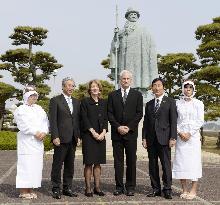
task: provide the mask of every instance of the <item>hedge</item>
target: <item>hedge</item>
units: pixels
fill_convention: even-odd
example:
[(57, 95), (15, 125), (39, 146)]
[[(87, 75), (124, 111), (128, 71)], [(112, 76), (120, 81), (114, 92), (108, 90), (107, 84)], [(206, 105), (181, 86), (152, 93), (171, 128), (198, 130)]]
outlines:
[[(0, 150), (16, 150), (17, 148), (16, 140), (17, 132), (7, 131), (0, 131)], [(53, 147), (52, 143), (49, 141), (51, 140), (49, 134), (44, 141), (44, 150), (47, 151), (52, 149)]]

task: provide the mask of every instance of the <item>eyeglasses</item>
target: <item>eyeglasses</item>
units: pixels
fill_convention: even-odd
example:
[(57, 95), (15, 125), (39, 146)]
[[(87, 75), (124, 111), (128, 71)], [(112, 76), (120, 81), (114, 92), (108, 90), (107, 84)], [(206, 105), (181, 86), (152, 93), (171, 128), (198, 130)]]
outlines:
[(187, 84), (186, 85), (185, 83), (184, 88), (188, 88), (193, 89), (193, 85)]

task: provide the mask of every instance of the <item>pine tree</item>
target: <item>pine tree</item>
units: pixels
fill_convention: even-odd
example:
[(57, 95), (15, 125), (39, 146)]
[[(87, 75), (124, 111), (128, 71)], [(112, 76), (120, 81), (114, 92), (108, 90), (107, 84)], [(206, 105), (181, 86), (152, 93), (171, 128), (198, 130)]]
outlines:
[(199, 56), (201, 65), (201, 69), (192, 74), (190, 77), (197, 79), (197, 91), (196, 96), (204, 102), (206, 110), (206, 120), (216, 120), (220, 115), (220, 65), (219, 67), (220, 59), (220, 17), (216, 17), (218, 18), (213, 18), (213, 23), (205, 25), (199, 26), (196, 31), (196, 39), (202, 41), (197, 50), (197, 55)]
[[(47, 38), (48, 31), (46, 29), (39, 27), (19, 26), (14, 29), (14, 33), (8, 37), (13, 40), (12, 45), (21, 46), (21, 48), (6, 51), (5, 54), (0, 55), (0, 59), (3, 63), (0, 66), (0, 70), (5, 70), (9, 71), (14, 79), (14, 81), (19, 83), (23, 85), (30, 84), (36, 85), (37, 89), (40, 94), (40, 99), (44, 98), (45, 96), (49, 94), (50, 90), (49, 86), (45, 84), (45, 80), (50, 79), (51, 74), (56, 70), (62, 67), (62, 65), (57, 63), (57, 60), (49, 53), (40, 51), (34, 52), (33, 49), (34, 46), (40, 46), (44, 45), (43, 40)], [(24, 47), (27, 46), (27, 48)]]
[(181, 87), (183, 80), (187, 78), (189, 74), (190, 73), (200, 68), (199, 67), (196, 63), (195, 64), (196, 60), (195, 56), (191, 53), (171, 53), (164, 56), (158, 55), (158, 67), (159, 73), (164, 80), (165, 82), (165, 89), (168, 96), (178, 99), (180, 97), (181, 93)]

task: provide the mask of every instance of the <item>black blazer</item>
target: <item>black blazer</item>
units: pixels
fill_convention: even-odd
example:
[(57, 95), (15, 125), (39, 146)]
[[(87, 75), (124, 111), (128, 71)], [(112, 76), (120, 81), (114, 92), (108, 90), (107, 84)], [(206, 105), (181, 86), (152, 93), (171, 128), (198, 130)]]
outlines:
[(158, 110), (155, 115), (154, 109), (155, 103), (155, 99), (153, 99), (146, 104), (145, 111), (142, 134), (142, 138), (147, 140), (147, 142), (150, 146), (153, 143), (154, 137), (157, 137), (158, 142), (162, 145), (168, 145), (171, 138), (176, 140), (177, 136), (177, 111), (176, 104), (175, 100), (165, 96), (162, 99), (162, 101)]
[(106, 100), (100, 98), (97, 104), (91, 97), (86, 97), (88, 98), (84, 98), (81, 102), (81, 133), (84, 132), (84, 133), (89, 131), (88, 130), (89, 128), (93, 128), (94, 130), (100, 134), (103, 130), (104, 129), (108, 130), (108, 126), (107, 109), (107, 104)]
[(80, 103), (77, 99), (73, 98), (72, 99), (73, 109), (73, 113), (71, 114), (70, 110), (63, 94), (60, 95), (55, 97), (50, 100), (49, 109), (49, 116), (50, 128), (51, 136), (52, 140), (58, 137), (60, 138), (61, 143), (77, 142), (77, 138), (81, 137), (80, 136), (79, 122), (80, 118)]
[(143, 115), (143, 99), (142, 94), (138, 91), (132, 88), (131, 87), (124, 105), (121, 92), (121, 89), (116, 90), (109, 94), (108, 101), (108, 118), (111, 125), (111, 136), (112, 140), (120, 140), (121, 138), (120, 134), (118, 133), (117, 128), (122, 125), (127, 126), (129, 127), (130, 131), (124, 137), (125, 139), (129, 139), (130, 140), (134, 139), (136, 140), (138, 136), (138, 124), (141, 119)]

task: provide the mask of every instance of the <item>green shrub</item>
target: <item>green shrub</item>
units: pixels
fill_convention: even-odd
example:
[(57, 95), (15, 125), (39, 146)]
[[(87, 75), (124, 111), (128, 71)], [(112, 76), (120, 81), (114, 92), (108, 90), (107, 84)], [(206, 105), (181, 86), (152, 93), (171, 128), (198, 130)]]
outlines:
[(0, 134), (0, 150), (16, 150), (16, 134), (17, 134), (16, 132), (6, 131), (1, 131)]
[(49, 150), (53, 149), (53, 144), (51, 142), (51, 138), (49, 134), (44, 140), (44, 149), (45, 151), (49, 151)]
[[(6, 131), (0, 131), (0, 150), (16, 150), (17, 148), (17, 143), (16, 138), (17, 134), (16, 132)], [(47, 151), (52, 149), (53, 147), (52, 143), (49, 141), (51, 140), (49, 134), (44, 141), (44, 150)]]

